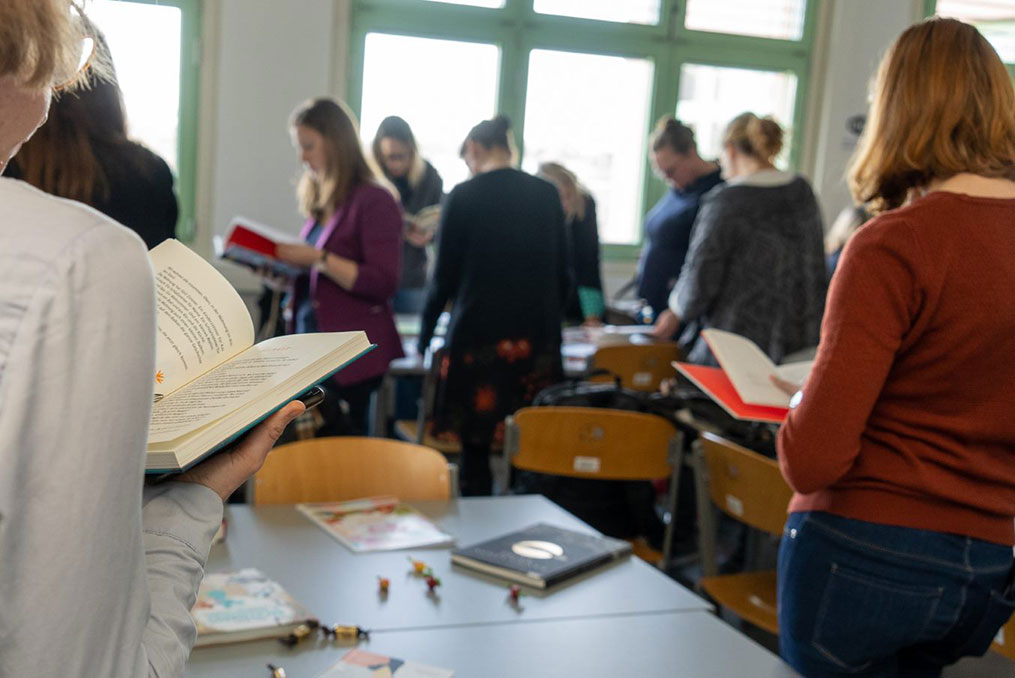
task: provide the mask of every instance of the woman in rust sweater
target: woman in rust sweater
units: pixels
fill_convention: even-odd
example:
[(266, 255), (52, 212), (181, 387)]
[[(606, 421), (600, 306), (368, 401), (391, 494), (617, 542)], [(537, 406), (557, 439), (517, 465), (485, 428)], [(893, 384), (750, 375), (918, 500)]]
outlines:
[(805, 676), (934, 676), (961, 656), (982, 654), (1015, 607), (1012, 549), (1015, 508), (1015, 299), (1015, 111), (1013, 86), (997, 54), (974, 28), (955, 20), (932, 19), (907, 29), (882, 60), (866, 130), (849, 173), (854, 197), (878, 217), (861, 228), (847, 245), (831, 285), (815, 367), (779, 435), (779, 461), (794, 492), (779, 558), (779, 619), (782, 656)]

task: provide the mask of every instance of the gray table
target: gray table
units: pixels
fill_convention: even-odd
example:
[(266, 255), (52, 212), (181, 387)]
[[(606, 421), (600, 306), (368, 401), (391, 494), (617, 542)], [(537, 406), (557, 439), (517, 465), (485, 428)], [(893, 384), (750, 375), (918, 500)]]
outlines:
[[(540, 626), (551, 621), (609, 619), (622, 627), (631, 616), (709, 611), (710, 604), (637, 558), (624, 559), (570, 581), (548, 593), (529, 591), (518, 607), (509, 603), (505, 582), (450, 565), (449, 548), (354, 554), (290, 507), (258, 507), (232, 506), (228, 508), (229, 526), (226, 543), (213, 547), (207, 566), (209, 572), (257, 567), (276, 580), (327, 623), (355, 624), (372, 630), (376, 639), (387, 633), (447, 629), (463, 632), (474, 627), (503, 628), (518, 625)], [(540, 521), (593, 533), (590, 527), (540, 496), (459, 499), (451, 502), (422, 502), (414, 504), (465, 546)], [(328, 661), (290, 652), (273, 640), (212, 648), (198, 648), (192, 655), (189, 676), (255, 675), (238, 668), (288, 662), (291, 655), (319, 671)], [(426, 561), (443, 582), (436, 596), (429, 596), (423, 583), (411, 575), (407, 554)], [(378, 595), (376, 576), (390, 577), (391, 587), (386, 599)], [(498, 635), (490, 631), (486, 637), (496, 645)], [(405, 658), (424, 659), (411, 654)]]
[[(366, 650), (454, 670), (456, 678), (559, 678), (563, 677), (614, 678), (633, 676), (678, 676), (690, 678), (789, 678), (799, 676), (775, 655), (705, 611), (578, 619), (561, 619), (542, 622), (410, 630), (378, 633), (359, 646)], [(258, 651), (262, 643), (217, 648), (214, 655), (206, 650), (195, 650), (189, 675), (205, 677), (250, 676), (267, 678), (265, 650)], [(315, 647), (305, 646), (287, 653), (275, 651), (273, 662), (285, 668), (289, 678), (312, 678), (338, 660), (349, 649), (321, 641)]]

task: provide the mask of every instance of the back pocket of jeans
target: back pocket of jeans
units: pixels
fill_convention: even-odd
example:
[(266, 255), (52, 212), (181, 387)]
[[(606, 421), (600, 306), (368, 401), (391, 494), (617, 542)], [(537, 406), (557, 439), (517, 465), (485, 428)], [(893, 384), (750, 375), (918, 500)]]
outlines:
[(890, 656), (903, 647), (917, 640), (929, 623), (943, 595), (943, 587), (914, 585), (861, 572), (833, 563), (829, 577), (816, 618), (813, 643), (815, 648), (831, 661), (847, 671), (861, 671), (876, 660)]

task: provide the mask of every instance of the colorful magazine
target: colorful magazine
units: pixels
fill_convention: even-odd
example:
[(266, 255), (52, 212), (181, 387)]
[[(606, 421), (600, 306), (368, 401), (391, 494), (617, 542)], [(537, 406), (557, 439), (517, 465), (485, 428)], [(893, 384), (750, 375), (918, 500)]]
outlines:
[(393, 550), (448, 545), (454, 542), (453, 537), (443, 532), (434, 524), (414, 509), (393, 497), (374, 497), (344, 502), (297, 504), (297, 510), (353, 551), (358, 552)]
[(201, 646), (268, 638), (286, 637), (295, 628), (313, 618), (312, 614), (294, 599), (278, 584), (256, 569), (248, 568), (234, 572), (206, 574), (200, 585), (197, 600), (191, 612), (199, 633), (195, 646)]
[(339, 661), (317, 678), (452, 678), (454, 674), (452, 670), (434, 667), (373, 653), (358, 649), (354, 649), (348, 653)]

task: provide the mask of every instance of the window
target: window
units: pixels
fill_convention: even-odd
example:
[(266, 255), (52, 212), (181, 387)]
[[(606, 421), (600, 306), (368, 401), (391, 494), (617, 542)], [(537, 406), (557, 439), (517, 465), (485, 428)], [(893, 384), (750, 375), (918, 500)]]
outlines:
[[(786, 133), (783, 146), (790, 149), (798, 78), (791, 72), (762, 71), (684, 63), (681, 70), (680, 85), (676, 114), (679, 119), (694, 129), (699, 152), (706, 158), (718, 158), (721, 151), (722, 135), (728, 122), (738, 115), (749, 110), (761, 117), (772, 116), (783, 128)], [(789, 161), (785, 150), (776, 161), (784, 168)]]
[[(389, 115), (398, 115), (404, 118), (413, 130), (422, 154), (441, 173), (446, 191), (467, 177), (468, 169), (459, 156), (460, 146), (471, 126), (495, 114), (498, 75), (499, 49), (493, 45), (372, 33), (366, 36), (361, 115), (361, 136), (367, 145), (371, 144), (380, 122)], [(391, 59), (389, 55), (412, 55), (411, 59)]]
[(806, 0), (687, 0), (685, 20), (685, 28), (692, 30), (787, 40), (799, 40), (803, 37)]
[(525, 170), (534, 173), (541, 162), (552, 161), (561, 163), (575, 173), (596, 199), (600, 239), (609, 243), (629, 243), (638, 240), (637, 225), (629, 216), (640, 212), (653, 66), (648, 60), (533, 49), (530, 54), (526, 113), (524, 125)]
[(656, 24), (659, 20), (661, 0), (624, 0), (620, 2), (616, 0), (534, 0), (533, 8), (535, 12), (539, 13), (591, 19), (603, 21), (645, 24)]
[[(558, 161), (572, 169), (596, 198), (605, 256), (634, 257), (640, 248), (644, 215), (667, 189), (651, 172), (646, 145), (650, 126), (662, 115), (675, 113), (696, 126), (703, 154), (716, 156), (720, 132), (732, 117), (748, 109), (773, 116), (786, 128), (788, 144), (779, 164), (793, 168), (799, 155), (817, 2), (811, 0), (473, 0), (352, 0), (349, 104), (363, 119), (365, 139), (371, 136), (383, 115), (400, 114), (415, 128), (423, 152), (443, 173), (448, 191), (467, 171), (457, 158), (458, 145), (474, 123), (499, 111), (512, 119), (524, 170), (533, 171), (541, 161)], [(376, 41), (383, 35), (393, 38), (384, 49)], [(450, 45), (440, 58), (434, 46), (439, 43)]]
[(178, 227), (178, 237), (188, 241), (193, 238), (194, 192), (196, 167), (197, 63), (183, 57), (194, 54), (189, 49), (196, 49), (198, 8), (194, 0), (161, 0), (155, 4), (140, 0), (93, 0), (87, 4), (87, 15), (104, 34), (108, 43), (124, 100), (130, 137), (149, 147), (166, 161), (176, 177), (176, 188), (180, 203), (181, 218)]
[(1015, 63), (1015, 3), (1010, 0), (938, 0), (936, 4), (936, 15), (953, 17), (975, 25), (996, 50), (1003, 61), (1010, 65)]

